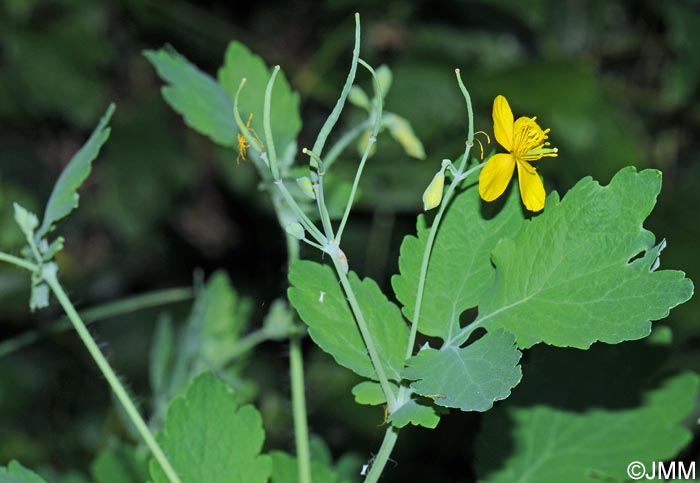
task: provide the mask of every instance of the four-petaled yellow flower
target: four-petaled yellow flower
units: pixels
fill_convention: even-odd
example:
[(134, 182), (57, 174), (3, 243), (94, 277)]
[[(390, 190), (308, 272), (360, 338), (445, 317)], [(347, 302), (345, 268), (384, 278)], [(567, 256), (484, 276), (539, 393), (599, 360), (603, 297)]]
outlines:
[(510, 107), (504, 96), (499, 95), (494, 99), (493, 112), (494, 132), (496, 140), (509, 152), (496, 154), (491, 157), (481, 171), (479, 179), (479, 191), (481, 198), (487, 201), (492, 201), (499, 197), (505, 190), (512, 177), (516, 164), (518, 169), (518, 178), (521, 197), (526, 208), (531, 211), (539, 211), (543, 209), (545, 204), (545, 190), (535, 168), (530, 163), (545, 157), (557, 157), (557, 149), (547, 147), (551, 143), (547, 142), (549, 129), (542, 130), (536, 121), (536, 117), (521, 117), (514, 121), (514, 117)]

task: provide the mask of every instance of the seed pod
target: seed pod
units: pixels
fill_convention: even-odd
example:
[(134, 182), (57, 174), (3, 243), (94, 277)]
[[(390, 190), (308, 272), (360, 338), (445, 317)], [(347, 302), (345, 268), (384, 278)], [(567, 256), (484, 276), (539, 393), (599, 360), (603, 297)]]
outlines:
[(440, 205), (443, 195), (444, 181), (445, 177), (442, 171), (438, 171), (433, 178), (423, 195), (424, 210), (427, 211)]

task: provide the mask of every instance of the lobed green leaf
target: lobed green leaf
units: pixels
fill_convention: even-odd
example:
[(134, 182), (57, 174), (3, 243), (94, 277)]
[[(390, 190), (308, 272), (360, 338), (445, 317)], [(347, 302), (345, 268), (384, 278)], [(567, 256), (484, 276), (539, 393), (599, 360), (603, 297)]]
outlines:
[[(445, 214), (436, 236), (427, 272), (422, 308), (418, 322), (418, 331), (426, 335), (448, 340), (460, 331), (460, 316), (464, 311), (477, 305), (483, 293), (495, 283), (495, 271), (490, 260), (491, 250), (501, 238), (515, 235), (523, 225), (524, 219), (517, 190), (513, 188), (505, 201), (485, 205), (481, 202), (476, 185), (477, 174), (468, 178), (463, 185), (465, 189), (455, 197)], [(402, 303), (404, 315), (410, 320), (413, 314), (422, 260), (429, 232), (424, 215), (419, 215), (417, 226), (417, 237), (406, 235), (401, 246), (399, 262), (400, 274), (392, 277), (392, 285), (398, 300)]]
[[(288, 291), (289, 299), (301, 318), (309, 327), (309, 335), (320, 348), (331, 355), (339, 364), (352, 370), (363, 377), (376, 379), (376, 375), (351, 310), (334, 273), (330, 267), (313, 262), (300, 260), (293, 263), (290, 268), (289, 275), (290, 287)], [(404, 354), (408, 341), (408, 331), (398, 308), (386, 298), (374, 281), (369, 278), (360, 280), (354, 272), (350, 272), (348, 276), (386, 372), (388, 378), (396, 382), (400, 381), (404, 360)]]
[(654, 170), (637, 171), (631, 167), (619, 171), (608, 186), (601, 186), (590, 178), (582, 179), (560, 202), (555, 192), (549, 196), (544, 213), (530, 221), (512, 239), (504, 240), (492, 251), (497, 273), (495, 286), (481, 298), (477, 322), (490, 330), (502, 327), (516, 335), (519, 347), (526, 348), (540, 342), (565, 347), (587, 348), (597, 340), (612, 344), (646, 337), (651, 331), (651, 321), (666, 318), (671, 308), (689, 299), (693, 292), (693, 283), (680, 271), (654, 270), (661, 247), (654, 247), (654, 235), (641, 226), (652, 209), (661, 187), (661, 173)]
[(77, 191), (88, 176), (91, 170), (92, 162), (98, 155), (102, 146), (107, 140), (110, 134), (109, 121), (115, 109), (115, 105), (111, 104), (88, 140), (72, 158), (63, 170), (55, 184), (46, 206), (42, 223), (35, 235), (37, 243), (49, 233), (54, 228), (55, 224), (66, 216), (78, 206), (79, 196)]
[(683, 422), (692, 412), (698, 397), (699, 377), (694, 373), (659, 374), (668, 350), (649, 344), (645, 341), (611, 346), (597, 344), (586, 352), (542, 346), (532, 349), (525, 371), (524, 382), (516, 388), (511, 398), (485, 415), (477, 438), (476, 455), (478, 480), (482, 483), (509, 483), (515, 481), (523, 483), (584, 483), (592, 481), (627, 481), (627, 464), (638, 460), (650, 467), (651, 462), (672, 459), (691, 440), (692, 435)]
[(237, 129), (233, 113), (233, 100), (215, 79), (200, 70), (172, 48), (168, 47), (157, 50), (148, 50), (143, 53), (154, 67), (159, 75), (168, 85), (162, 88), (162, 94), (167, 103), (177, 112), (182, 115), (186, 124), (196, 131), (208, 137), (217, 144), (230, 147), (235, 146)]
[[(272, 464), (269, 456), (260, 454), (265, 436), (260, 415), (252, 405), (237, 407), (236, 399), (227, 386), (208, 372), (192, 382), (183, 396), (173, 400), (168, 409), (163, 430), (157, 439), (183, 483), (266, 483), (270, 477)], [(168, 483), (168, 479), (156, 460), (152, 459), (150, 463), (150, 472), (154, 483)]]
[(446, 346), (440, 350), (425, 347), (418, 354), (407, 361), (407, 367), (403, 374), (405, 378), (412, 380), (411, 388), (419, 394), (432, 399), (436, 404), (447, 407), (459, 408), (463, 411), (487, 411), (492, 407), (493, 402), (507, 398), (513, 388), (520, 382), (522, 375), (519, 363), (521, 355), (515, 344), (515, 339), (513, 335), (503, 330), (488, 333), (475, 342), (465, 347)]
[[(234, 41), (229, 44), (224, 57), (224, 63), (218, 72), (218, 82), (233, 100), (243, 78), (247, 79), (246, 84), (241, 93), (239, 101), (239, 109), (242, 118), (247, 121), (250, 114), (254, 114), (250, 125), (261, 137), (263, 132), (263, 109), (265, 89), (271, 75), (271, 71), (260, 57), (254, 54), (242, 43)], [(289, 145), (295, 141), (301, 129), (301, 120), (299, 112), (299, 94), (292, 90), (283, 72), (279, 72), (272, 91), (271, 108), (271, 114), (272, 133), (277, 152), (283, 154)]]

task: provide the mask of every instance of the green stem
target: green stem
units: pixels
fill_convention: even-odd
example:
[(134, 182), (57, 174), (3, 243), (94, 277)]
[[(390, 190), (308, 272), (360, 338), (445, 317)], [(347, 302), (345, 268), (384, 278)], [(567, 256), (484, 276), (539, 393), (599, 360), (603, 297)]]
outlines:
[(304, 374), (302, 353), (301, 348), (301, 337), (297, 335), (292, 335), (290, 339), (290, 372), (292, 399), (294, 431), (295, 435), (296, 452), (298, 465), (298, 479), (299, 483), (311, 483), (310, 451), (306, 407)]
[(33, 272), (37, 271), (38, 266), (22, 258), (18, 257), (2, 252), (0, 252), (0, 260), (17, 266)]
[(223, 361), (223, 365), (230, 363), (239, 356), (249, 351), (259, 344), (268, 340), (269, 338), (263, 329), (259, 329), (248, 334), (239, 340), (226, 351), (222, 351), (219, 359)]
[(290, 208), (295, 214), (299, 220), (299, 221), (304, 227), (321, 245), (325, 245), (327, 242), (326, 238), (301, 209), (288, 191), (282, 180), (275, 180), (274, 183), (278, 188), (283, 197)]
[(332, 225), (326, 204), (325, 203), (324, 187), (323, 184), (324, 174), (319, 172), (318, 179), (318, 186), (316, 191), (316, 195), (318, 207), (320, 215), (326, 236), (329, 240), (333, 240), (335, 238), (333, 232)]
[(390, 413), (396, 408), (396, 398), (393, 392), (372, 337), (362, 312), (344, 269), (337, 255), (332, 255), (332, 259), (347, 298), (356, 320), (375, 371), (387, 401)]
[[(84, 322), (88, 325), (96, 321), (145, 309), (192, 299), (193, 295), (192, 287), (183, 287), (156, 291), (131, 297), (97, 306), (80, 312), (79, 314)], [(23, 333), (18, 336), (0, 343), (0, 358), (25, 347), (41, 339), (42, 337), (63, 332), (72, 326), (70, 321), (64, 318), (41, 328)]]
[(355, 126), (343, 134), (335, 143), (328, 152), (324, 159), (326, 169), (329, 169), (330, 167), (350, 144), (353, 140), (359, 136), (372, 125), (372, 119), (368, 119)]
[(56, 277), (55, 269), (44, 268), (43, 277), (60, 303), (81, 339), (93, 358), (136, 428), (158, 462), (171, 483), (180, 483), (180, 479), (135, 406), (124, 387), (93, 339)]
[(427, 271), (435, 239), (441, 220), (452, 197), (455, 190), (461, 181), (475, 171), (482, 168), (485, 163), (482, 163), (470, 169), (465, 173), (461, 174), (465, 163), (464, 159), (467, 159), (469, 152), (469, 146), (466, 151), (457, 175), (453, 179), (444, 197), (437, 213), (431, 226), (422, 260), (413, 314), (411, 321), (411, 326), (406, 354), (405, 358), (408, 359), (413, 355), (413, 351), (417, 334), (417, 330), (427, 275)]
[(389, 426), (386, 431), (383, 441), (377, 454), (363, 483), (376, 483), (379, 479), (389, 459), (389, 457), (397, 441), (399, 429)]

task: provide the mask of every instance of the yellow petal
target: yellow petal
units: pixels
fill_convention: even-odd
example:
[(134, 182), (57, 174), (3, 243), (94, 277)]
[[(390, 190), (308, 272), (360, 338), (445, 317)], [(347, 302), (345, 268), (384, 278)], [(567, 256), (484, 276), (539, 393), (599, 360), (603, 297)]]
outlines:
[(423, 195), (424, 210), (427, 211), (440, 205), (443, 195), (444, 182), (445, 176), (441, 171), (435, 174), (433, 179), (425, 191)]
[(479, 191), (481, 198), (487, 201), (492, 201), (499, 197), (505, 190), (509, 182), (512, 177), (515, 165), (515, 160), (511, 154), (506, 154), (500, 153), (492, 156), (482, 169), (479, 178)]
[(514, 123), (514, 117), (510, 107), (505, 97), (499, 94), (494, 101), (493, 110), (494, 134), (498, 143), (502, 145), (507, 151), (512, 152), (514, 133), (513, 127)]
[(540, 211), (544, 208), (546, 195), (543, 184), (535, 168), (526, 162), (521, 161), (517, 163), (518, 167), (518, 175), (519, 185), (522, 201), (527, 209), (534, 212)]

